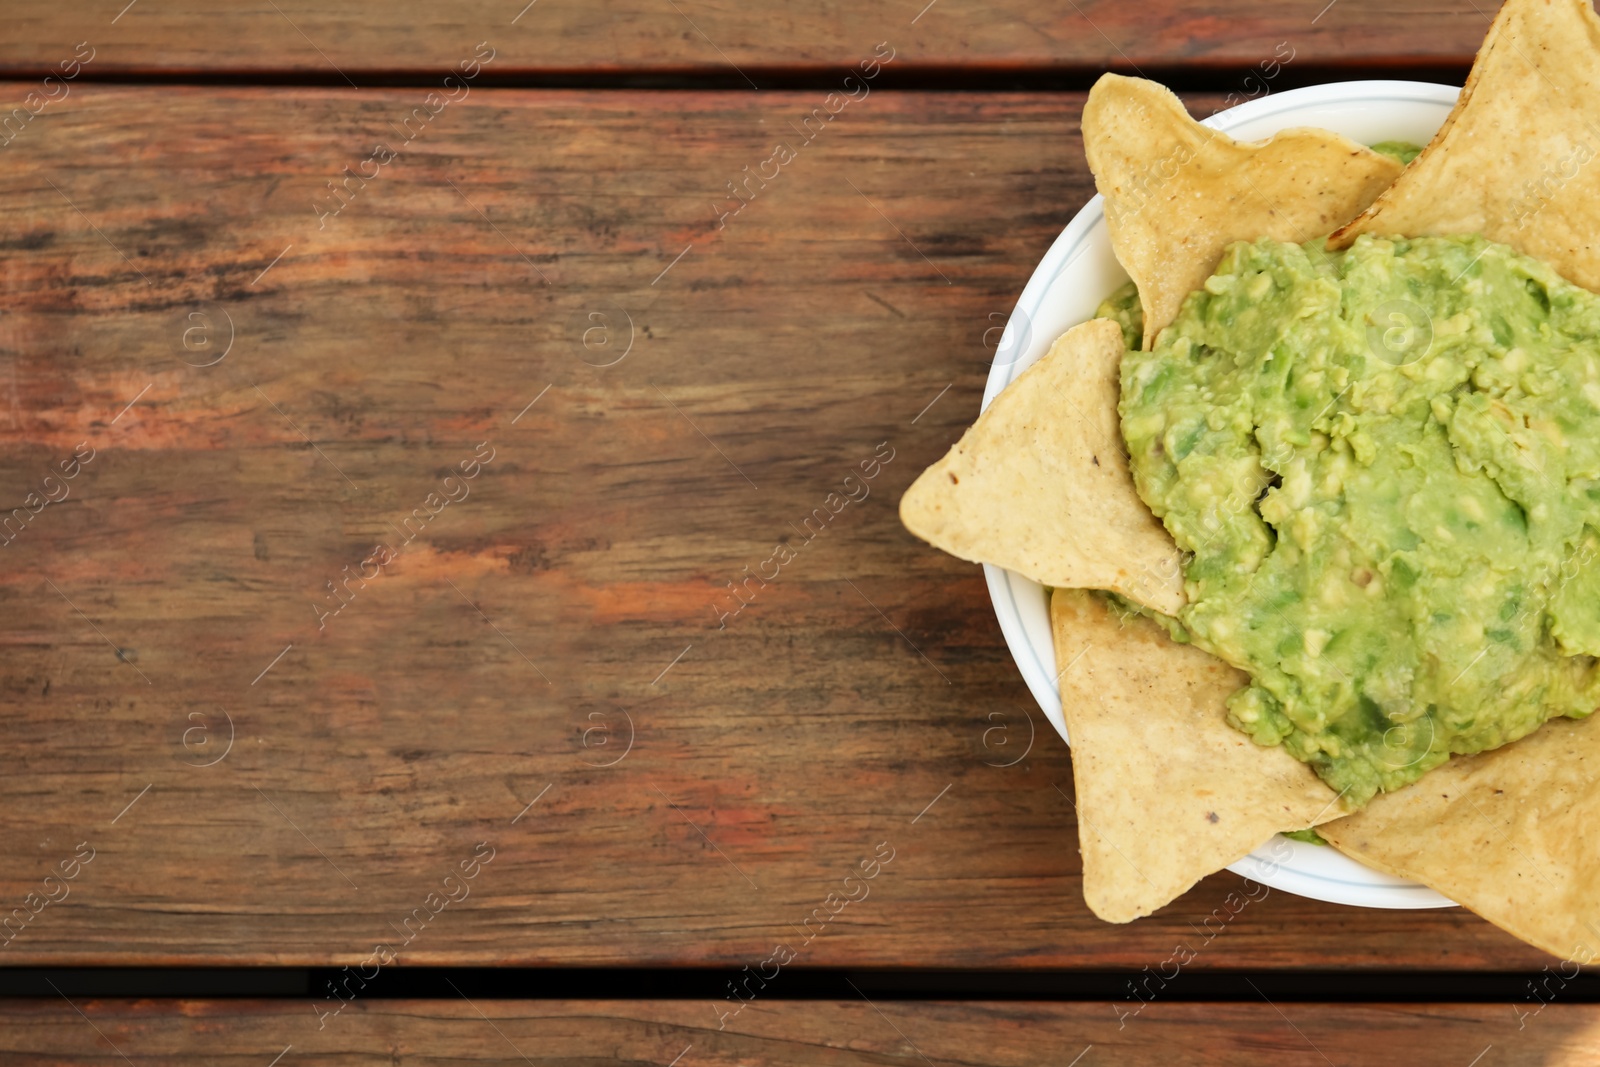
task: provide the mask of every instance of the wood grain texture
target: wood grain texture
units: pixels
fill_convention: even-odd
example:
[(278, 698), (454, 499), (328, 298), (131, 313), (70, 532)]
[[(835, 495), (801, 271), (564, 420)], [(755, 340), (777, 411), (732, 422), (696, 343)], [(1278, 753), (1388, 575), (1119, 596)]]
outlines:
[(1421, 1065), (1511, 1064), (1568, 1067), (1599, 1064), (1600, 1006), (1552, 1004), (1519, 1018), (1516, 1005), (1152, 1004), (1139, 1017), (1120, 1019), (1115, 1003), (758, 1002), (720, 1031), (712, 1007), (689, 1001), (598, 1002), (358, 1001), (322, 1029), (305, 1005), (293, 1002), (210, 1001), (160, 1002), (41, 1000), (0, 1004), (0, 1059), (19, 1067), (124, 1063), (190, 1064), (340, 1063), (351, 1067), (535, 1062), (554, 1065), (617, 1062), (694, 1067), (752, 1064), (957, 1064), (1032, 1067), (1040, 1063), (1158, 1067), (1179, 1063), (1201, 1067), (1277, 1067), (1282, 1064)]
[[(973, 418), (998, 326), (1048, 243), (1091, 193), (1076, 126), (1082, 96), (872, 94), (804, 144), (794, 132), (816, 96), (496, 91), (446, 107), (407, 145), (391, 127), (420, 104), (420, 92), (81, 87), (0, 151), (0, 519), (11, 517), (0, 570), (0, 683), (8, 726), (0, 756), (0, 914), (63, 892), (3, 941), (3, 963), (360, 963), (382, 942), (414, 964), (759, 963), (784, 943), (807, 965), (1156, 967), (1187, 942), (1201, 967), (1539, 968), (1544, 957), (1460, 910), (1419, 913), (1343, 909), (1274, 893), (1222, 924), (1205, 925), (1239, 880), (1219, 874), (1156, 916), (1122, 928), (1098, 922), (1082, 904), (1068, 752), (1030, 701), (998, 631), (979, 570), (918, 544), (897, 524), (897, 495)], [(793, 140), (797, 156), (733, 216), (724, 184), (771, 156), (775, 139)], [(328, 184), (381, 140), (400, 154), (327, 218)], [(432, 897), (483, 842), (494, 851), (459, 901)], [(69, 482), (43, 480), (84, 441), (95, 455)], [(881, 850), (894, 855), (867, 886), (843, 880)], [(494, 457), (468, 482), (458, 476), (483, 442)], [(28, 493), (71, 493), (29, 515)], [(381, 542), (398, 555), (363, 566)]]
[(1471, 62), (1498, 4), (1465, 0), (1353, 0), (1292, 2), (1244, 0), (1221, 9), (1211, 0), (1172, 0), (1150, 5), (1098, 0), (1043, 6), (1023, 0), (963, 4), (945, 0), (863, 4), (841, 2), (746, 5), (724, 0), (615, 0), (602, 4), (573, 0), (468, 0), (450, 5), (411, 0), (381, 5), (284, 0), (255, 6), (177, 4), (156, 0), (98, 0), (86, 5), (16, 0), (7, 5), (6, 33), (0, 36), (0, 72), (42, 73), (90, 41), (94, 76), (136, 73), (297, 73), (336, 78), (401, 71), (445, 73), (484, 40), (497, 50), (491, 77), (560, 73), (746, 76), (759, 87), (765, 78), (853, 66), (883, 40), (897, 48), (899, 69), (1087, 72), (1182, 67), (1241, 70), (1293, 53), (1295, 63), (1374, 65)]

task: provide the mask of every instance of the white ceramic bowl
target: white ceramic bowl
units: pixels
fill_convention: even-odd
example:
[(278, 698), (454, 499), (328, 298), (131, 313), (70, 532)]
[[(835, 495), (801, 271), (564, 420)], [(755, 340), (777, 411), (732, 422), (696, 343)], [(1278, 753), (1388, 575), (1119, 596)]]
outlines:
[[(1072, 219), (1035, 270), (1012, 313), (989, 376), (983, 399), (984, 408), (1067, 329), (1092, 317), (1098, 304), (1128, 279), (1111, 251), (1101, 196), (1096, 196)], [(1251, 101), (1204, 120), (1205, 124), (1243, 140), (1263, 139), (1284, 128), (1304, 126), (1328, 128), (1367, 145), (1393, 139), (1425, 145), (1447, 117), (1460, 91), (1452, 86), (1401, 81), (1359, 81), (1294, 89)], [(1228, 869), (1277, 889), (1318, 900), (1368, 907), (1407, 909), (1450, 906), (1453, 902), (1427, 887), (1376, 872), (1329, 848), (1276, 837)], [(1058, 691), (1046, 592), (1041, 585), (999, 567), (985, 565), (986, 577), (1003, 634), (1029, 688), (1056, 729), (1067, 739)]]

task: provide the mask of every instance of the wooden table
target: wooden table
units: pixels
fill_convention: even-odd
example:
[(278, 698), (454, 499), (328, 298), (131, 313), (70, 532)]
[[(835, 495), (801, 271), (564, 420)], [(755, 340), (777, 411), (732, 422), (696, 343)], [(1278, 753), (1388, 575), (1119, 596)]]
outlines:
[[(1365, 75), (1461, 79), (1492, 12), (1468, 0), (1121, 4), (1105, 0), (743, 5), (704, 0), (238, 5), (15, 0), (0, 38), (1, 153), (0, 478), (7, 506), (0, 671), (9, 722), (0, 775), (0, 898), (25, 910), (4, 941), (9, 968), (320, 967), (308, 996), (91, 997), (92, 973), (8, 974), (31, 998), (0, 1004), (4, 1063), (426, 1063), (615, 1058), (657, 1063), (1478, 1063), (1589, 1062), (1600, 1017), (1580, 993), (1529, 993), (1550, 960), (1464, 912), (1355, 911), (1274, 892), (1237, 918), (1148, 1004), (1127, 990), (1195, 933), (1238, 879), (1221, 873), (1147, 920), (1112, 927), (1086, 912), (1080, 891), (1069, 752), (1030, 701), (999, 633), (979, 571), (914, 541), (896, 521), (898, 495), (973, 419), (995, 338), (1034, 263), (1092, 191), (1077, 127), (1085, 90), (1100, 70), (1141, 71), (1179, 86), (1197, 112), (1288, 85)], [(545, 998), (511, 997), (482, 969), (460, 995), (395, 997), (407, 968), (537, 968)], [(1502, 976), (1492, 1002), (1423, 1004), (1430, 981), (1457, 997), (1485, 972)], [(561, 967), (612, 973), (618, 992), (562, 993)], [(815, 972), (856, 986), (796, 1000)], [(867, 496), (837, 505), (846, 474), (866, 471)], [(863, 863), (874, 872), (867, 897), (838, 903)]]

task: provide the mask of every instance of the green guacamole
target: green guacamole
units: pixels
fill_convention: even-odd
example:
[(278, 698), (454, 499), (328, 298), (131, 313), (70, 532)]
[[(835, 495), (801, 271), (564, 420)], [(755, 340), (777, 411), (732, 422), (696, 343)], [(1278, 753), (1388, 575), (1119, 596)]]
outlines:
[(1399, 141), (1383, 141), (1370, 146), (1373, 151), (1389, 156), (1402, 164), (1410, 164), (1421, 151), (1421, 146), (1409, 142)]
[(1262, 745), (1282, 744), (1358, 807), (1378, 792), (1404, 786), (1454, 754), (1488, 750), (1526, 735), (1552, 716), (1587, 716), (1600, 702), (1600, 464), (1600, 297), (1566, 282), (1547, 266), (1478, 237), (1377, 240), (1363, 235), (1346, 253), (1267, 240), (1235, 244), (1149, 352), (1130, 351), (1122, 364), (1121, 419), (1138, 490), (1186, 552), (1187, 605), (1178, 618), (1191, 641), (1249, 673), (1253, 681), (1229, 700), (1229, 721)]
[(1117, 322), (1122, 330), (1125, 346), (1131, 350), (1139, 348), (1142, 342), (1143, 326), (1142, 308), (1135, 283), (1127, 282), (1098, 306), (1096, 318), (1108, 318)]

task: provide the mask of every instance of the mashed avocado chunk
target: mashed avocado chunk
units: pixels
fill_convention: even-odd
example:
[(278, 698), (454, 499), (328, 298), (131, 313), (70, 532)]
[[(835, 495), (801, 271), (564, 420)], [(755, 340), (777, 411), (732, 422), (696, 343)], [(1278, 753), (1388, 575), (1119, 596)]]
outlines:
[(1136, 284), (1130, 281), (1124, 284), (1098, 306), (1095, 317), (1111, 319), (1117, 322), (1122, 331), (1126, 348), (1139, 349), (1143, 335), (1143, 313)]
[(1421, 153), (1422, 147), (1413, 143), (1402, 141), (1384, 141), (1369, 146), (1376, 152), (1387, 155), (1403, 164), (1409, 164)]
[(1553, 716), (1586, 717), (1600, 699), (1600, 296), (1578, 288), (1541, 263), (1478, 237), (1379, 239), (1363, 236), (1345, 253), (1272, 241), (1235, 244), (1149, 352), (1130, 351), (1122, 364), (1121, 419), (1138, 491), (1188, 554), (1182, 627), (1194, 643), (1249, 673), (1253, 681), (1229, 700), (1229, 721), (1262, 745), (1282, 744), (1358, 808), (1379, 791), (1403, 787), (1455, 753), (1479, 752), (1516, 740)]

